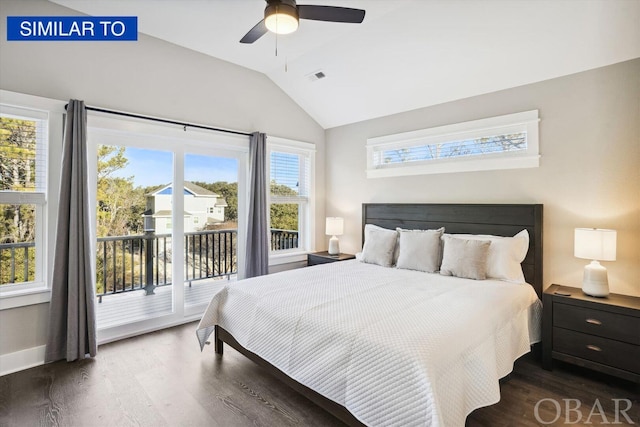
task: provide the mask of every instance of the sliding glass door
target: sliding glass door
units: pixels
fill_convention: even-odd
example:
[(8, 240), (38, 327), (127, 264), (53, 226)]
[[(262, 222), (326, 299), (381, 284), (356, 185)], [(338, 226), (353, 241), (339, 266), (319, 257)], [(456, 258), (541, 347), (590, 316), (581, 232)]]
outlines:
[(237, 279), (238, 271), (238, 229), (238, 160), (234, 158), (191, 153), (186, 153), (184, 159), (184, 249), (184, 303), (186, 312), (199, 312), (228, 281)]
[[(100, 329), (130, 323), (173, 313), (172, 261), (171, 257), (172, 239), (171, 191), (173, 178), (173, 152), (120, 145), (99, 144), (97, 148), (96, 195), (96, 272), (97, 318)], [(156, 209), (150, 213), (149, 207)]]
[(98, 337), (102, 342), (135, 333), (180, 323), (199, 316), (213, 295), (242, 272), (245, 235), (246, 177), (248, 138), (215, 134), (210, 132), (180, 130), (167, 126), (101, 116), (89, 116), (90, 161), (95, 171), (95, 212), (96, 249), (95, 253)]

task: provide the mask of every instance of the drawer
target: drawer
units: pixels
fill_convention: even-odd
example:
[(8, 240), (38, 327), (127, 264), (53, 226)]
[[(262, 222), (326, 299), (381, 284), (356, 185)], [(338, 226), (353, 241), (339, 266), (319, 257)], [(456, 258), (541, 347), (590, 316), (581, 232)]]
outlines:
[(337, 261), (337, 259), (329, 259), (325, 257), (314, 256), (312, 255), (308, 255), (308, 259), (307, 264), (310, 266), (321, 264), (332, 263)]
[(591, 361), (640, 374), (640, 346), (621, 342), (570, 330), (554, 327), (553, 330), (553, 350), (557, 352), (563, 353)]
[(575, 306), (556, 302), (553, 308), (553, 326), (572, 330), (633, 344), (640, 345), (640, 318), (594, 309)]

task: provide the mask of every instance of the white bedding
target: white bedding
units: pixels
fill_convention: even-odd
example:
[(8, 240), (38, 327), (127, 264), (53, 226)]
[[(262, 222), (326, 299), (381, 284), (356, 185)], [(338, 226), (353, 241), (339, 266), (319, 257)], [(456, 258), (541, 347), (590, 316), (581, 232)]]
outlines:
[(467, 414), (477, 408), (495, 403), (500, 400), (498, 379), (510, 373), (516, 359), (530, 350), (530, 345), (540, 340), (541, 303), (531, 286), (490, 280), (478, 281), (378, 266), (353, 260), (316, 266), (245, 280), (231, 284), (213, 298), (198, 326), (197, 335), (202, 347), (216, 324), (230, 332), (241, 345), (260, 356), (294, 379), (347, 408), (357, 419), (370, 426), (463, 426)]

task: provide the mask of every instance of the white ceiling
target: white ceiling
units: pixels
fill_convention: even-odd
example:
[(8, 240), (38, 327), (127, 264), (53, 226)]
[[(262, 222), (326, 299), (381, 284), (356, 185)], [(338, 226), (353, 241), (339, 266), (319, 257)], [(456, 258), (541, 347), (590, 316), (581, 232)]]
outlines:
[[(239, 44), (240, 38), (262, 18), (265, 2), (257, 0), (50, 0), (89, 15), (137, 16), (140, 32), (264, 73), (271, 79), (323, 127), (329, 128), (548, 79), (640, 57), (640, 0), (299, 0), (299, 4), (316, 4), (361, 8), (367, 10), (363, 24), (342, 24), (301, 20), (299, 30), (289, 35), (278, 37), (278, 57), (275, 56), (276, 35), (269, 33), (251, 45)], [(321, 69), (327, 78), (313, 82), (306, 76)]]

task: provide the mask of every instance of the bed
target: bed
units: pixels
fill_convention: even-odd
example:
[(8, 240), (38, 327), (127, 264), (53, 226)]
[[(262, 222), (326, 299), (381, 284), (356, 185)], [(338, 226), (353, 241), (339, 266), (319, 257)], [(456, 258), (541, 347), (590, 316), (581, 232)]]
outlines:
[(496, 279), (476, 280), (378, 265), (356, 260), (320, 265), (242, 281), (228, 286), (211, 301), (197, 329), (198, 338), (202, 348), (213, 333), (216, 353), (223, 355), (223, 342), (228, 344), (349, 425), (464, 425), (466, 416), (476, 408), (496, 403), (499, 399), (499, 380), (512, 370), (514, 361), (540, 339), (540, 295), (542, 291), (542, 205), (396, 204), (363, 204), (363, 240), (366, 244), (364, 223), (390, 230), (434, 230), (444, 226), (447, 234), (514, 236), (526, 229), (529, 239), (521, 270), (527, 283), (511, 283)]

